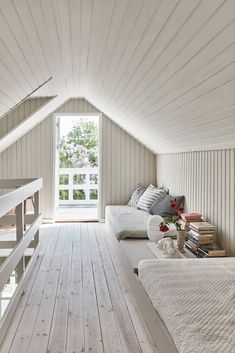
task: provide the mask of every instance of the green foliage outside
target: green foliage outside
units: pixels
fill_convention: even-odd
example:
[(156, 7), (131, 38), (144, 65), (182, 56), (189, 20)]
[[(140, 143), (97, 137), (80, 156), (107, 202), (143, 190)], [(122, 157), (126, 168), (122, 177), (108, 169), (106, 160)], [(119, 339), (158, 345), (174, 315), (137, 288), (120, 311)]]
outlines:
[(93, 189), (95, 190), (90, 190), (90, 199), (93, 200), (97, 200), (98, 198), (98, 190), (97, 190)]
[(59, 190), (59, 200), (68, 200), (69, 198), (69, 194), (68, 190)]
[(90, 174), (90, 184), (98, 184), (98, 174)]
[(62, 185), (68, 185), (69, 183), (69, 175), (65, 174), (61, 174), (59, 177), (59, 184)]
[(86, 180), (86, 175), (84, 174), (75, 174), (73, 177), (73, 183), (74, 185), (81, 184), (85, 184)]
[(81, 189), (82, 190), (76, 189), (74, 190), (73, 191), (73, 200), (85, 200), (86, 196), (85, 198), (85, 191)]

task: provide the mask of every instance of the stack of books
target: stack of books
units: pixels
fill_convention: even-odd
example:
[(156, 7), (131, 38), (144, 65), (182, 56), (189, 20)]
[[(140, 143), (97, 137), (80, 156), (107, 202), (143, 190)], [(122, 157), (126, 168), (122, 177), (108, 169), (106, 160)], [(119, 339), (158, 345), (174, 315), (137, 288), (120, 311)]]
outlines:
[(202, 214), (198, 213), (183, 213), (181, 214), (181, 218), (180, 222), (183, 230), (184, 229), (187, 233), (189, 230), (190, 224), (193, 222), (201, 222), (203, 221)]
[(219, 248), (217, 244), (214, 243), (215, 230), (215, 226), (207, 222), (191, 222), (189, 226), (189, 240), (185, 243), (185, 247), (195, 255), (198, 257), (209, 257), (226, 256), (225, 251)]
[(208, 244), (202, 245), (199, 247), (198, 248), (199, 254), (200, 252), (203, 256), (201, 257), (222, 257), (226, 256), (226, 251), (224, 249), (220, 249), (218, 245), (215, 243), (211, 244)]

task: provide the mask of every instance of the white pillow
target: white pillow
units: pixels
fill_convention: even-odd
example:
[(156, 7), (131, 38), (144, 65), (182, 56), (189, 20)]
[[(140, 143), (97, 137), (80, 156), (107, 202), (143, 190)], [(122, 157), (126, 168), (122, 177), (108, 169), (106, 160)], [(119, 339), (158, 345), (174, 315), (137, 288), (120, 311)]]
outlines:
[(148, 187), (140, 197), (137, 204), (137, 208), (141, 210), (148, 211), (155, 200), (158, 197), (165, 193), (166, 192), (162, 189), (158, 189), (151, 184)]
[(157, 215), (153, 215), (148, 218), (147, 224), (147, 228), (148, 238), (153, 241), (157, 241), (163, 238), (163, 234), (160, 230), (160, 224), (163, 220), (163, 218), (161, 216)]

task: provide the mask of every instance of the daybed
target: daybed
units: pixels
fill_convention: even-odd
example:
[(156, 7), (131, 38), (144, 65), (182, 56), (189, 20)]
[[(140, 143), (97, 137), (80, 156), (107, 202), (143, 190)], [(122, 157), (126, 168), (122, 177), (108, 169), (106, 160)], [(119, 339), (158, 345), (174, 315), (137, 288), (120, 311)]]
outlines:
[[(138, 239), (143, 238), (148, 238), (150, 234), (153, 236), (157, 236), (159, 232), (159, 225), (162, 220), (161, 216), (169, 215), (172, 210), (170, 207), (170, 201), (174, 196), (168, 195), (168, 191), (162, 188), (157, 188), (151, 185), (146, 189), (139, 184), (138, 184), (131, 197), (127, 205), (118, 205), (106, 206), (105, 216), (106, 222), (111, 225), (113, 234), (120, 240), (128, 238), (133, 238)], [(177, 207), (182, 204), (184, 197), (182, 196), (176, 196), (177, 202), (176, 200)]]
[(118, 205), (116, 206), (106, 206), (106, 219), (110, 224), (113, 230), (114, 235), (116, 236), (118, 240), (132, 237), (133, 238), (149, 238), (147, 233), (148, 229), (148, 220), (151, 216), (148, 212), (140, 210), (135, 207), (126, 205)]
[[(111, 226), (110, 233), (119, 239), (121, 261), (138, 306), (149, 330), (158, 349), (159, 353), (235, 353), (235, 262), (234, 258), (212, 259), (183, 259), (157, 260), (147, 249), (148, 239), (139, 239), (147, 236), (148, 228), (149, 213), (130, 206), (107, 206), (106, 211), (107, 223)], [(135, 239), (125, 239), (134, 235)]]
[[(140, 308), (146, 320), (146, 322), (157, 344), (165, 345), (164, 350), (159, 348), (159, 352), (199, 353), (225, 353), (223, 352), (235, 353), (235, 261), (232, 257), (222, 259), (173, 260), (144, 260), (138, 265), (139, 293), (147, 293), (147, 298), (140, 303)], [(152, 306), (152, 312), (146, 319), (146, 304), (150, 300), (150, 309)], [(161, 320), (162, 325), (158, 324)]]

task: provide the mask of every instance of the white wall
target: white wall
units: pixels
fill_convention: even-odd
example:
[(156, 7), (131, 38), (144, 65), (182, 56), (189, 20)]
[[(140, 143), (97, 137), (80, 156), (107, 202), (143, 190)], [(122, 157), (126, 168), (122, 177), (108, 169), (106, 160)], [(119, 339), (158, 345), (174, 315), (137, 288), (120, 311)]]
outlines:
[(16, 107), (10, 112), (0, 119), (0, 137), (4, 136), (7, 133), (11, 130), (21, 122), (27, 117), (45, 104), (47, 103), (50, 98), (46, 97), (37, 97), (39, 98), (28, 99), (24, 101)]
[[(103, 165), (101, 178), (102, 182), (101, 209), (101, 217), (104, 218), (104, 208), (106, 204), (111, 204), (126, 203), (132, 190), (138, 182), (148, 185), (155, 182), (155, 155), (147, 149), (114, 123), (106, 116), (102, 114), (102, 161)], [(31, 177), (38, 177), (42, 176), (44, 185), (41, 195), (41, 204), (44, 219), (53, 217), (53, 166), (53, 113), (42, 122), (0, 155), (0, 178)], [(66, 113), (97, 113), (101, 112), (84, 99), (71, 99), (55, 111), (57, 112)]]
[(157, 155), (157, 181), (159, 185), (163, 185), (169, 187), (171, 193), (185, 195), (186, 199), (186, 210), (202, 212), (206, 219), (217, 226), (218, 241), (227, 251), (231, 255), (235, 255), (235, 184), (235, 149), (229, 149), (227, 150), (207, 151)]

